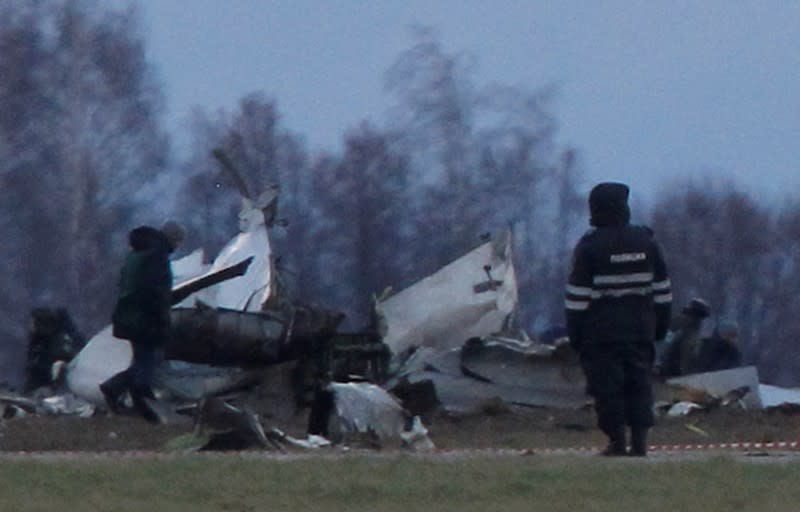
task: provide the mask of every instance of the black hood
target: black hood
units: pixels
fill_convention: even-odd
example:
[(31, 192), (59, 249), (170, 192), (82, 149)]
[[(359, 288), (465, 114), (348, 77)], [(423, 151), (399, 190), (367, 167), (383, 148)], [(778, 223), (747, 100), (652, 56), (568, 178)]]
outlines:
[(129, 243), (131, 248), (135, 251), (158, 250), (170, 253), (172, 252), (172, 248), (166, 236), (159, 230), (150, 226), (140, 226), (129, 232)]
[(596, 185), (592, 190), (589, 196), (590, 220), (590, 224), (595, 227), (628, 225), (630, 219), (630, 210), (628, 204), (629, 189), (627, 185), (620, 183), (608, 182)]

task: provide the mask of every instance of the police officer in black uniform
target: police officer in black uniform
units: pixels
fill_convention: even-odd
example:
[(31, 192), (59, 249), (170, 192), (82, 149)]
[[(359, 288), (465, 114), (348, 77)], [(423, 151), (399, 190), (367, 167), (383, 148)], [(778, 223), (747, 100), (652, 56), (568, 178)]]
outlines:
[[(566, 289), (566, 319), (570, 343), (578, 351), (587, 383), (587, 391), (594, 399), (598, 425), (610, 441), (603, 455), (647, 455), (647, 431), (654, 424), (652, 384), (651, 379), (654, 360), (654, 342), (664, 338), (668, 330), (671, 313), (671, 286), (661, 251), (649, 227), (630, 225), (630, 212), (628, 204), (629, 188), (621, 183), (600, 183), (592, 189), (589, 199), (592, 229), (583, 236), (574, 249), (572, 267)], [(631, 428), (631, 450), (627, 452), (626, 437), (626, 424)]]

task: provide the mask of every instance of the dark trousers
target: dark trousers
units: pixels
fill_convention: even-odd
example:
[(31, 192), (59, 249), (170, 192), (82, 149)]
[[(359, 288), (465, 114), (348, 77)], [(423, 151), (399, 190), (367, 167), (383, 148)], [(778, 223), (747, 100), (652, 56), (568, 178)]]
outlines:
[(155, 398), (152, 387), (156, 368), (161, 359), (161, 348), (157, 345), (131, 340), (133, 355), (131, 365), (125, 370), (116, 374), (101, 384), (102, 388), (108, 390), (110, 395), (117, 398), (121, 396), (124, 392), (129, 391), (135, 403), (140, 397)]
[(594, 398), (598, 427), (609, 436), (615, 435), (626, 425), (636, 428), (650, 428), (654, 423), (652, 381), (652, 372), (654, 357), (654, 344), (647, 342), (608, 342), (588, 344), (581, 348), (581, 362), (587, 382), (587, 392)]

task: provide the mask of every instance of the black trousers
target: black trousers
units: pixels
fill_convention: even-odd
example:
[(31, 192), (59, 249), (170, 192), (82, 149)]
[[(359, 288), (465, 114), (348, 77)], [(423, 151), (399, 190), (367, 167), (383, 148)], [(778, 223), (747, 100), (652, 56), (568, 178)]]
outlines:
[(133, 353), (131, 365), (125, 370), (114, 375), (102, 384), (114, 396), (121, 396), (125, 391), (129, 391), (134, 398), (143, 397), (154, 398), (152, 387), (155, 370), (160, 361), (162, 350), (159, 345), (131, 340), (131, 344)]
[(598, 427), (610, 436), (626, 425), (641, 428), (648, 428), (654, 425), (652, 375), (655, 349), (652, 342), (620, 342), (609, 341), (600, 343), (588, 343), (580, 349), (581, 362), (587, 382), (587, 392), (594, 398)]

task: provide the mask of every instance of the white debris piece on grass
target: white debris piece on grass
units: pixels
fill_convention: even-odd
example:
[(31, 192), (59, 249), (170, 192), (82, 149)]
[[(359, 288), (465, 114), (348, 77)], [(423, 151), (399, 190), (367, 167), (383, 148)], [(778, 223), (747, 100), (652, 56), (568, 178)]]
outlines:
[(429, 451), (435, 449), (435, 446), (428, 436), (428, 429), (424, 426), (420, 417), (418, 416), (414, 416), (411, 427), (409, 430), (401, 432), (400, 436), (405, 446), (414, 451)]
[(740, 400), (748, 409), (762, 409), (761, 397), (758, 392), (759, 386), (759, 378), (757, 368), (753, 366), (742, 367), (710, 372), (693, 374), (667, 379), (667, 384), (703, 391), (715, 397), (723, 397), (732, 391), (746, 386), (751, 390)]
[(285, 434), (277, 429), (273, 429), (273, 433), (277, 433), (279, 435), (280, 439), (293, 446), (308, 449), (315, 449), (329, 447), (333, 444), (330, 441), (324, 437), (318, 435), (310, 434), (304, 439), (299, 439)]
[(333, 392), (336, 416), (331, 429), (338, 435), (350, 433), (373, 433), (379, 440), (398, 439), (403, 446), (416, 451), (426, 451), (436, 448), (428, 436), (428, 431), (418, 416), (413, 417), (410, 430), (405, 429), (407, 415), (399, 401), (382, 387), (367, 382), (349, 382), (347, 383), (331, 383), (329, 389)]
[(380, 438), (399, 437), (404, 428), (405, 422), (405, 414), (401, 404), (383, 388), (373, 384), (362, 382), (350, 382), (346, 383), (331, 383), (330, 388), (334, 396), (336, 419), (333, 426), (340, 433), (363, 433), (372, 432)]
[(666, 414), (669, 417), (676, 417), (689, 415), (692, 411), (697, 410), (702, 410), (703, 407), (693, 402), (685, 401), (679, 401), (672, 405), (669, 409)]

